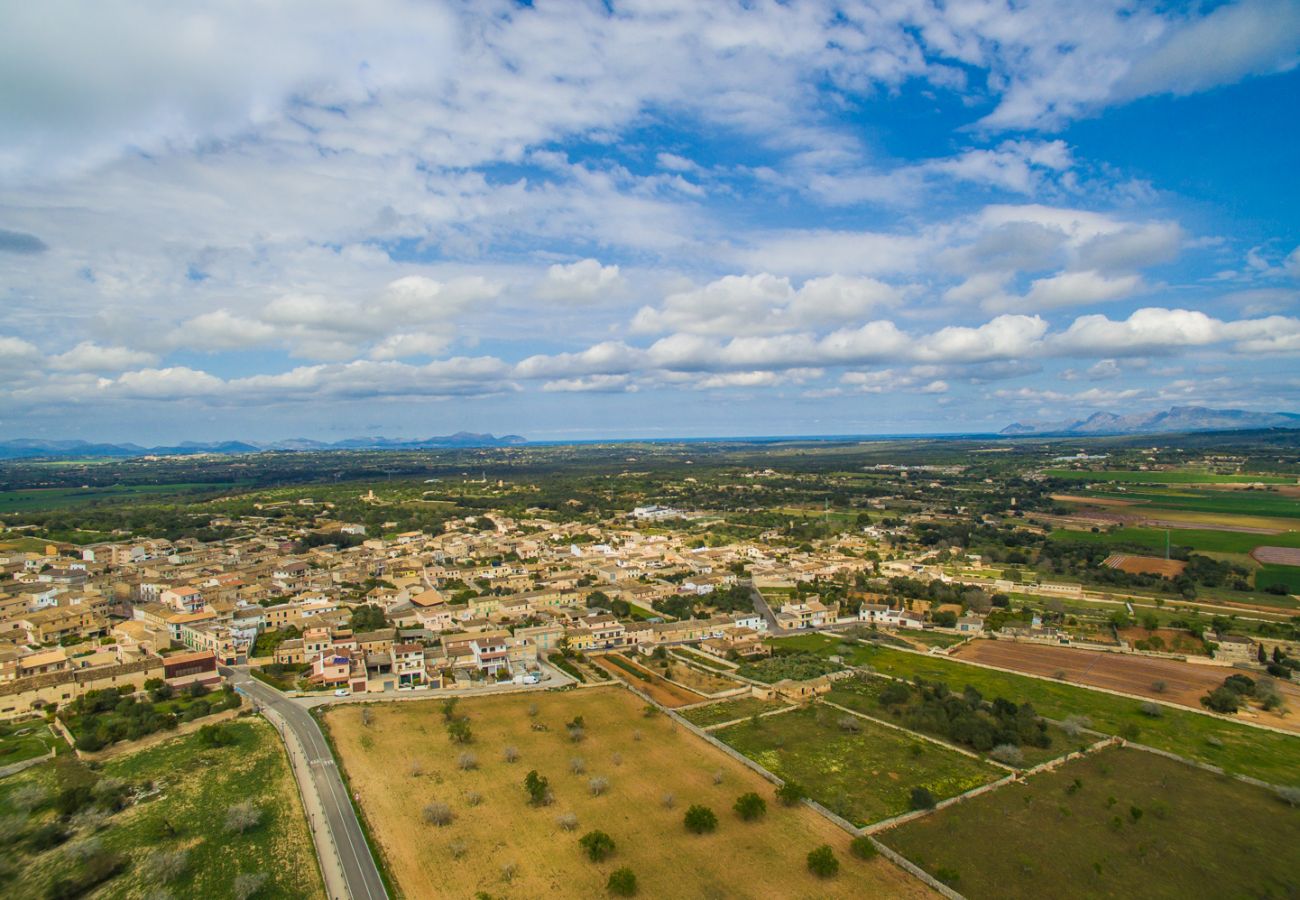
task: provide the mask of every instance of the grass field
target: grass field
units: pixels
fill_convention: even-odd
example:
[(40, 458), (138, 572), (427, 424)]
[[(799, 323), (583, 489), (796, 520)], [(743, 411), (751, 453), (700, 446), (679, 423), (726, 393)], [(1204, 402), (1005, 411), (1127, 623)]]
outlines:
[[(880, 704), (878, 698), (881, 691), (891, 681), (880, 677), (866, 676), (838, 681), (825, 699), (845, 707), (905, 727), (905, 717), (899, 707), (888, 709)], [(1024, 758), (1024, 767), (1030, 767), (1088, 746), (1094, 740), (1085, 735), (1072, 738), (1058, 727), (1049, 725), (1048, 732), (1052, 744), (1044, 749), (1025, 745), (1020, 748)], [(918, 699), (914, 693), (908, 705), (913, 707)], [(931, 733), (932, 737), (947, 740), (943, 734)], [(995, 699), (987, 696), (986, 700)]]
[(209, 491), (218, 492), (232, 488), (234, 484), (182, 483), (159, 485), (119, 485), (89, 488), (62, 488), (34, 489), (0, 492), (0, 515), (14, 512), (43, 510), (79, 506), (102, 501), (142, 498), (156, 498), (166, 495), (175, 495)]
[[(644, 716), (644, 703), (622, 688), (608, 688), (474, 698), (460, 703), (475, 736), (468, 747), (450, 743), (436, 702), (389, 703), (372, 706), (372, 726), (361, 724), (361, 706), (334, 707), (324, 718), (348, 778), (395, 881), (407, 897), (473, 897), (480, 891), (495, 897), (602, 897), (611, 870), (627, 866), (636, 874), (642, 897), (925, 897), (925, 889), (881, 859), (861, 863), (847, 854), (849, 836), (805, 807), (786, 808), (773, 801), (773, 788), (764, 779), (661, 715)], [(837, 878), (820, 882), (807, 871), (804, 858), (813, 847), (826, 843), (833, 846), (842, 866)], [(607, 832), (617, 845), (612, 858), (592, 863), (580, 852), (578, 837), (594, 828)], [(683, 829), (683, 813), (690, 804), (708, 805), (719, 817), (716, 833), (696, 836)], [(765, 818), (745, 824), (730, 809), (736, 797), (750, 790), (769, 800)], [(531, 769), (548, 778), (555, 802), (545, 807), (529, 806), (522, 782)], [(434, 799), (450, 806), (455, 821), (443, 828), (423, 822), (422, 809)], [(574, 744), (564, 724), (580, 714), (585, 722), (585, 739)], [(457, 759), (464, 750), (477, 755), (477, 769), (461, 770)], [(605, 794), (593, 797), (588, 784), (592, 776), (608, 778)], [(557, 816), (574, 813), (578, 824), (572, 833), (558, 827)], [(507, 746), (518, 748), (518, 762), (505, 762), (502, 751)], [(583, 757), (586, 772), (571, 773), (572, 758)], [(667, 792), (675, 796), (671, 810), (660, 801)], [(538, 706), (535, 718), (528, 715), (529, 704)], [(509, 879), (502, 866), (517, 867)]]
[[(1039, 714), (1056, 719), (1079, 714), (1089, 717), (1093, 729), (1109, 734), (1126, 734), (1143, 743), (1277, 784), (1300, 784), (1300, 738), (1167, 707), (1157, 719), (1141, 712), (1141, 701), (1111, 695), (1083, 687), (972, 666), (951, 659), (863, 645), (853, 657), (854, 664), (867, 664), (882, 673), (909, 679), (916, 677), (946, 682), (953, 691), (960, 691), (969, 683), (986, 696), (1002, 696), (1018, 702), (1030, 702)], [(824, 638), (828, 645), (824, 652), (837, 653), (840, 642)], [(810, 635), (793, 639), (805, 642), (803, 648), (812, 650), (809, 639), (822, 636)]]
[(1001, 771), (969, 757), (892, 729), (852, 717), (859, 727), (857, 732), (844, 731), (838, 723), (846, 714), (820, 703), (796, 711), (763, 719), (756, 725), (747, 721), (712, 733), (718, 738), (781, 777), (801, 784), (813, 799), (859, 826), (909, 811), (912, 788), (926, 787), (936, 799), (942, 800), (999, 778)]
[(683, 711), (681, 715), (689, 721), (702, 727), (706, 727), (725, 722), (747, 718), (753, 715), (785, 708), (792, 705), (783, 700), (762, 700), (755, 697), (746, 697), (736, 700), (725, 700)]
[(1088, 492), (1089, 496), (1145, 503), (1140, 511), (1145, 515), (1156, 515), (1158, 509), (1164, 509), (1238, 516), (1300, 518), (1300, 500), (1273, 492), (1222, 491), (1182, 489), (1154, 490), (1146, 491), (1126, 491), (1121, 494), (1110, 492)]
[(1293, 594), (1300, 593), (1300, 567), (1269, 564), (1260, 567), (1255, 574), (1255, 581), (1257, 588), (1263, 589), (1276, 584), (1282, 584), (1288, 592)]
[[(3, 855), (7, 898), (46, 897), (55, 879), (77, 876), (84, 865), (78, 857), (96, 850), (123, 859), (125, 868), (92, 894), (97, 898), (140, 898), (162, 891), (177, 897), (231, 897), (234, 879), (241, 873), (264, 872), (267, 878), (257, 898), (321, 897), (324, 893), (303, 811), (279, 740), (272, 728), (258, 719), (245, 719), (219, 726), (235, 743), (225, 747), (205, 747), (197, 735), (184, 736), (107, 763), (96, 773), (68, 754), (0, 782), (0, 811), (14, 813), (13, 796), (18, 789), (35, 784), (52, 796), (69, 787), (92, 784), (97, 778), (118, 778), (141, 790), (151, 784), (158, 790), (108, 817), (102, 830), (83, 817), (73, 817), (70, 838), (62, 847), (35, 853), (29, 838), (40, 826), (54, 823), (57, 814), (48, 801), (36, 807), (22, 828), (27, 840), (10, 844)], [(261, 822), (242, 834), (228, 831), (224, 825), (230, 805), (249, 800), (261, 810)], [(151, 852), (185, 852), (183, 871), (165, 881), (152, 874)]]
[(0, 767), (4, 767), (46, 754), (53, 747), (62, 742), (53, 735), (43, 719), (33, 718), (15, 722), (13, 721), (0, 723)]
[(1160, 484), (1294, 484), (1297, 480), (1293, 477), (1262, 475), (1227, 475), (1189, 471), (1086, 471), (1054, 469), (1044, 472), (1048, 477), (1076, 481)]
[[(1287, 532), (1271, 535), (1203, 529), (1172, 529), (1168, 532), (1170, 545), (1174, 547), (1189, 547), (1194, 550), (1213, 553), (1247, 554), (1258, 546), (1300, 547), (1300, 532)], [(1135, 527), (1128, 527), (1109, 532), (1098, 532), (1058, 529), (1051, 532), (1050, 539), (1055, 541), (1128, 546), (1163, 552), (1166, 545), (1166, 531), (1162, 529)]]
[(1300, 810), (1285, 805), (1271, 792), (1137, 750), (1113, 749), (1071, 762), (1054, 771), (999, 789), (880, 834), (881, 840), (970, 898), (1115, 897), (1224, 897), (1285, 898), (1300, 895), (1300, 869), (1295, 866), (1295, 848), (1300, 840)]

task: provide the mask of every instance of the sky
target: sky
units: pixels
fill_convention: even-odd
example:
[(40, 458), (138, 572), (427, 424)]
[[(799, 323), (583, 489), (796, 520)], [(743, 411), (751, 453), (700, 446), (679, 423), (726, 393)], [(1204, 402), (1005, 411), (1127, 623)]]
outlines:
[(1187, 406), (1300, 411), (1300, 0), (1187, 3), (1017, 0), (507, 2), (98, 0), (0, 0), (0, 437), (136, 441), (434, 436), (464, 430), (549, 440), (637, 437), (991, 432), (1008, 425)]

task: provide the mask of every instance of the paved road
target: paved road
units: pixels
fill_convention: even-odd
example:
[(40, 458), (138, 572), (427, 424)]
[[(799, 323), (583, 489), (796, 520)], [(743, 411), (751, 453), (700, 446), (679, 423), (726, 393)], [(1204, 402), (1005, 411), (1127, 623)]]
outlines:
[(323, 814), (340, 863), (348, 894), (354, 900), (385, 900), (388, 896), (354, 810), (332, 756), (318, 725), (306, 708), (250, 676), (246, 669), (222, 668), (223, 672), (241, 691), (263, 706), (270, 707), (293, 732), (306, 757), (311, 783)]
[(749, 584), (754, 610), (765, 618), (768, 622), (769, 634), (773, 636), (778, 636), (784, 633), (779, 625), (775, 614), (761, 593), (751, 580)]

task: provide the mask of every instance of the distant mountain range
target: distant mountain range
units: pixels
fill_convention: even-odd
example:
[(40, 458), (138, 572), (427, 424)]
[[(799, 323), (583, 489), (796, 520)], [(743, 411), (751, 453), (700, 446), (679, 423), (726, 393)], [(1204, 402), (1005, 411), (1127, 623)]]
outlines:
[(230, 441), (206, 443), (188, 441), (172, 446), (144, 447), (130, 443), (117, 444), (97, 443), (76, 440), (54, 441), (19, 439), (0, 442), (0, 459), (47, 457), (130, 457), (214, 454), (241, 454), (280, 451), (364, 450), (368, 449), (407, 450), (510, 446), (525, 443), (525, 438), (517, 435), (496, 435), (459, 432), (451, 435), (408, 440), (379, 437), (359, 437), (331, 443), (305, 439), (292, 439), (269, 443)]
[(1040, 435), (1113, 435), (1258, 429), (1265, 428), (1300, 428), (1300, 414), (1278, 412), (1264, 413), (1230, 409), (1215, 409), (1188, 406), (1171, 408), (1160, 412), (1119, 415), (1108, 412), (1097, 412), (1084, 419), (1051, 423), (1013, 423), (998, 433), (1005, 436)]

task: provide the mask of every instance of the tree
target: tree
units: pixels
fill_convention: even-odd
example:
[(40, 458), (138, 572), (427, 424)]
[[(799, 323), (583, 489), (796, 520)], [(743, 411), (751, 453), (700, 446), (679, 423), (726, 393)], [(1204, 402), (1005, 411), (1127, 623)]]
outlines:
[(787, 781), (776, 789), (776, 797), (784, 806), (793, 806), (798, 804), (807, 794), (804, 788), (794, 781)]
[(766, 803), (757, 793), (749, 792), (740, 796), (736, 801), (733, 808), (743, 821), (752, 821), (762, 817), (766, 811)]
[(609, 787), (609, 783), (608, 779), (602, 776), (597, 776), (589, 779), (589, 788), (592, 796), (595, 797), (601, 796)]
[(574, 831), (578, 825), (578, 818), (573, 812), (566, 812), (556, 817), (556, 825), (562, 830), (568, 832)]
[(584, 835), (579, 839), (579, 843), (588, 857), (593, 862), (600, 862), (613, 854), (616, 846), (614, 840), (605, 832), (598, 830), (593, 830)]
[(1235, 713), (1240, 706), (1241, 696), (1235, 691), (1226, 687), (1219, 687), (1201, 698), (1201, 704), (1213, 711), (1225, 714)]
[(177, 850), (171, 851), (159, 849), (151, 852), (144, 862), (144, 869), (147, 877), (157, 882), (168, 883), (179, 877), (188, 867), (188, 853), (184, 850)]
[(822, 878), (830, 878), (837, 874), (839, 869), (839, 863), (830, 845), (822, 845), (809, 852), (807, 859), (807, 866), (812, 873)]
[(684, 815), (684, 824), (688, 831), (697, 834), (701, 834), (714, 831), (717, 826), (717, 816), (710, 808), (700, 805), (691, 805)]
[(458, 766), (461, 770), (466, 771), (474, 770), (478, 768), (478, 763), (476, 754), (469, 752), (464, 752), (459, 755), (458, 760)]
[(232, 888), (232, 893), (236, 900), (247, 900), (257, 893), (269, 878), (265, 872), (248, 872), (237, 875), (233, 881)]
[(860, 859), (866, 860), (874, 858), (879, 852), (869, 836), (865, 835), (860, 835), (852, 840), (850, 844), (850, 852), (856, 857)]
[(468, 743), (472, 741), (472, 731), (468, 719), (461, 718), (450, 721), (447, 727), (448, 735), (454, 742), (462, 744)]
[(524, 786), (529, 798), (529, 802), (535, 806), (546, 805), (549, 801), (549, 781), (545, 776), (541, 776), (536, 770), (532, 770), (525, 776)]
[(455, 711), (460, 699), (456, 697), (450, 697), (443, 701), (441, 709), (444, 720), (449, 723), (455, 719), (456, 715)]
[(502, 755), (504, 760), (508, 763), (516, 762), (519, 758), (519, 752), (515, 746), (508, 746), (503, 748)]
[(928, 788), (919, 786), (912, 789), (910, 796), (911, 807), (913, 810), (928, 809), (933, 809), (937, 803)]
[(1024, 755), (1022, 750), (1017, 745), (1006, 743), (994, 747), (989, 753), (990, 758), (1009, 766), (1021, 766), (1024, 762)]
[(227, 809), (225, 824), (226, 830), (241, 834), (254, 828), (262, 821), (262, 810), (250, 801), (244, 801), (233, 805)]
[(623, 867), (612, 872), (607, 882), (607, 890), (615, 896), (628, 897), (635, 895), (638, 889), (637, 878), (630, 868)]

